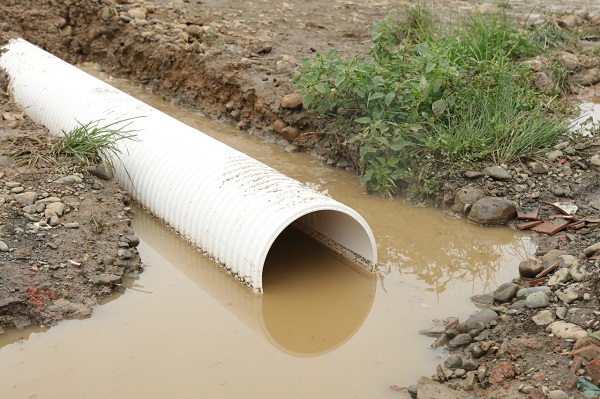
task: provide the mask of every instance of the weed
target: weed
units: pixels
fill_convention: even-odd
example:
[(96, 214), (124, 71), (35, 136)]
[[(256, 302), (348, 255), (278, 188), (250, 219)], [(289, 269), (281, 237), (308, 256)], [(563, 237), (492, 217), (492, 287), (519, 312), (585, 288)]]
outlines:
[[(305, 60), (294, 76), (294, 83), (301, 89), (306, 105), (322, 114), (350, 120), (349, 127), (335, 134), (335, 145), (356, 149), (361, 180), (369, 192), (395, 193), (399, 182), (409, 182), (409, 191), (427, 198), (442, 186), (432, 170), (447, 162), (509, 161), (534, 154), (553, 144), (564, 130), (566, 118), (553, 117), (549, 105), (551, 101), (531, 88), (532, 71), (516, 63), (518, 59), (538, 54), (542, 50), (540, 30), (535, 40), (524, 31), (511, 25), (506, 14), (491, 16), (474, 15), (442, 37), (433, 30), (435, 24), (427, 10), (420, 6), (407, 10), (407, 20), (398, 22), (391, 13), (371, 26), (371, 50), (346, 59), (335, 49)], [(559, 75), (562, 71), (557, 69), (555, 73), (561, 82), (567, 78)], [(545, 41), (549, 41), (551, 32), (547, 32)], [(419, 186), (411, 189), (410, 184)]]
[(97, 216), (93, 215), (92, 215), (88, 221), (85, 223), (90, 226), (93, 232), (97, 234), (101, 233), (104, 227), (104, 225)]

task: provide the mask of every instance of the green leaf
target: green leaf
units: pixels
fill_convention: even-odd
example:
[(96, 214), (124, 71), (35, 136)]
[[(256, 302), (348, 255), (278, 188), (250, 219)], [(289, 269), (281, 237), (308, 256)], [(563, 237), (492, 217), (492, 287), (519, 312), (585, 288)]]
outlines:
[(446, 109), (448, 104), (447, 103), (444, 99), (442, 99), (435, 101), (432, 105), (432, 110), (435, 116), (438, 116), (443, 113)]
[(360, 117), (362, 118), (357, 118), (355, 121), (359, 123), (366, 124), (370, 124), (372, 121), (370, 117)]
[(317, 84), (316, 86), (315, 84), (315, 88), (319, 93), (324, 94), (330, 93), (328, 92), (330, 91), (329, 89), (326, 85), (322, 84)]
[(369, 101), (374, 100), (385, 97), (385, 94), (381, 92), (374, 92), (376, 93), (371, 93), (369, 96)]
[(394, 99), (395, 97), (395, 93), (393, 92), (389, 92), (385, 97), (385, 102), (386, 106), (389, 106)]

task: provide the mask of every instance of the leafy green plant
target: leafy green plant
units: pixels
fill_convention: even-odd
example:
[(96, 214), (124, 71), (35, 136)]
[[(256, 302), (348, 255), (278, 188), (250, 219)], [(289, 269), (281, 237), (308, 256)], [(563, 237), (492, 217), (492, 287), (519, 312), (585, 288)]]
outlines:
[[(546, 102), (538, 100), (538, 94), (531, 87), (532, 72), (516, 63), (519, 58), (533, 56), (543, 48), (523, 31), (511, 25), (507, 15), (490, 16), (474, 15), (443, 37), (432, 30), (433, 24), (423, 9), (415, 9), (405, 22), (399, 22), (389, 14), (371, 27), (371, 47), (369, 51), (346, 59), (335, 49), (305, 60), (294, 76), (294, 83), (300, 87), (305, 100), (304, 104), (322, 114), (351, 120), (355, 125), (338, 134), (339, 151), (356, 151), (361, 181), (369, 191), (394, 194), (399, 183), (419, 184), (420, 188), (408, 190), (428, 197), (442, 185), (434, 174), (423, 170), (423, 165), (433, 169), (449, 161), (472, 162), (488, 160), (499, 162), (530, 155), (551, 145), (564, 130), (565, 118), (552, 118)], [(441, 158), (441, 162), (430, 161), (432, 156)]]

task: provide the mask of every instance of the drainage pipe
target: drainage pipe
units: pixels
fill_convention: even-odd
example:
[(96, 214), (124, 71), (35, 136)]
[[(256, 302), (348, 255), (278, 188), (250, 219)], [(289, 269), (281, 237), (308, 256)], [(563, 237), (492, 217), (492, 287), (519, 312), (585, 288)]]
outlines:
[(120, 159), (113, 159), (117, 181), (142, 205), (219, 264), (240, 281), (258, 292), (262, 292), (262, 271), (269, 250), (277, 237), (286, 227), (293, 225), (345, 257), (372, 271), (377, 258), (374, 235), (367, 223), (355, 210), (294, 180), (108, 85), (22, 39), (15, 39), (4, 46), (0, 55), (0, 66), (9, 76), (12, 95), (34, 121), (45, 125), (53, 134), (60, 135), (82, 124), (98, 120), (102, 126), (129, 120), (127, 130), (135, 130), (139, 141), (123, 141), (118, 143)]

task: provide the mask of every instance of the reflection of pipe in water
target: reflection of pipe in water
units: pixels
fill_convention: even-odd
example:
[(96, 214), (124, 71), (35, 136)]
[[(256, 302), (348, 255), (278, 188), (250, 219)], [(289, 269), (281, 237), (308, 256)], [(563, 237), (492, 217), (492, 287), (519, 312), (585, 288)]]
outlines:
[(132, 225), (137, 235), (218, 302), (253, 330), (264, 336), (278, 348), (290, 354), (304, 356), (323, 354), (340, 346), (356, 333), (366, 318), (372, 306), (376, 286), (375, 275), (344, 264), (339, 257), (295, 229), (289, 228), (282, 233), (270, 251), (265, 267), (264, 284), (265, 290), (263, 295), (254, 294), (232, 279), (212, 262), (141, 209), (137, 208)]
[(207, 253), (234, 276), (257, 292), (262, 291), (262, 272), (269, 249), (280, 233), (293, 223), (337, 252), (372, 271), (377, 257), (374, 236), (366, 221), (353, 209), (284, 175), (87, 74), (22, 39), (16, 39), (1, 48), (0, 65), (9, 76), (12, 94), (35, 122), (44, 124), (54, 134), (60, 135), (84, 124), (92, 123), (135, 132), (137, 140), (118, 140), (115, 144), (120, 156), (113, 156), (116, 178), (144, 207), (171, 226), (189, 242)]

